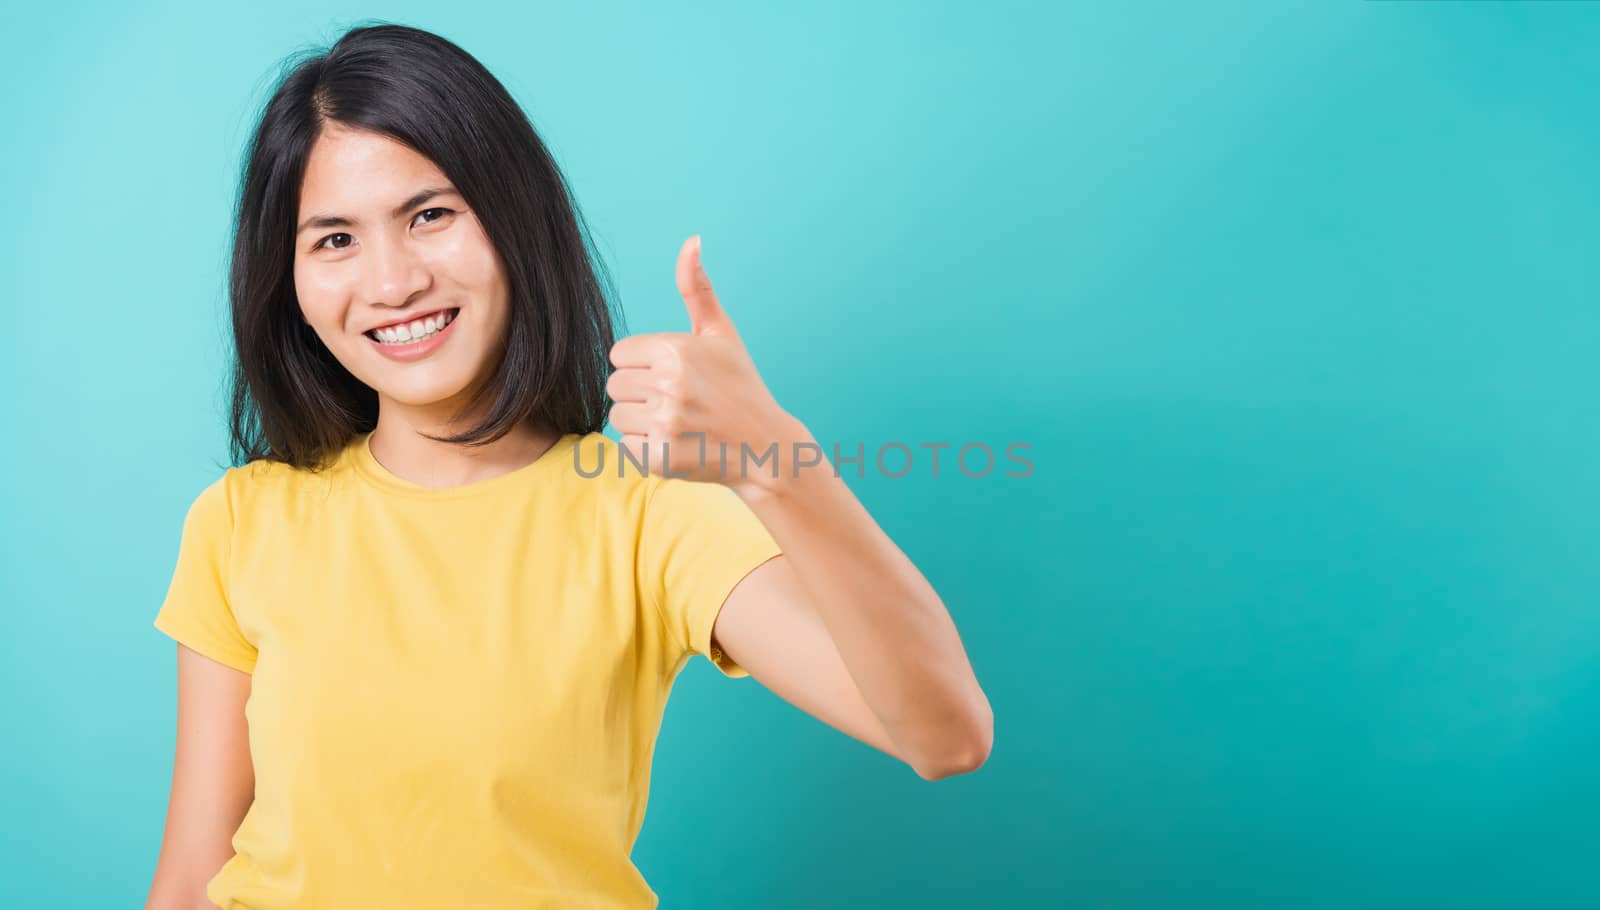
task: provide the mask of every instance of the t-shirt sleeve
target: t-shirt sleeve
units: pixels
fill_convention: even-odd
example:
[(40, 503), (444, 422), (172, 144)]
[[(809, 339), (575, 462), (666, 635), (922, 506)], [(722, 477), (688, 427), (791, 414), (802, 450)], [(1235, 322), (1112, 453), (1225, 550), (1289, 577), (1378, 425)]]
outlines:
[(232, 544), (233, 516), (224, 475), (200, 492), (187, 512), (182, 531), (176, 565), (164, 600), (155, 619), (155, 627), (178, 642), (207, 657), (245, 673), (253, 673), (258, 649), (245, 637), (236, 620), (228, 594), (228, 563)]
[(722, 484), (660, 476), (645, 504), (637, 562), (638, 581), (643, 597), (652, 602), (667, 631), (668, 640), (679, 650), (669, 664), (677, 667), (686, 654), (704, 654), (723, 675), (732, 678), (749, 677), (749, 673), (711, 643), (713, 626), (728, 595), (750, 572), (782, 551), (760, 520), (735, 490)]

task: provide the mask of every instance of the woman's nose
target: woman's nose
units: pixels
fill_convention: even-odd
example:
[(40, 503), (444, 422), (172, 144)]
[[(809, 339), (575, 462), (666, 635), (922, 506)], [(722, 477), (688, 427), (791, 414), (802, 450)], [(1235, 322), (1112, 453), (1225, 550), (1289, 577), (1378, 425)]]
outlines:
[(369, 249), (364, 274), (364, 295), (368, 303), (379, 303), (391, 306), (402, 306), (415, 294), (427, 288), (431, 280), (429, 272), (425, 265), (406, 245), (405, 238), (374, 243)]

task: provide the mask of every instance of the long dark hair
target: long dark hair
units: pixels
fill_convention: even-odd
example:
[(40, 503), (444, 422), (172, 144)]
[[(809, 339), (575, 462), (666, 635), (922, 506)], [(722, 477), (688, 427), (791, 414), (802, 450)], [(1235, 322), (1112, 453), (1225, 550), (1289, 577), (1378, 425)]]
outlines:
[(560, 433), (600, 431), (611, 408), (605, 392), (613, 334), (613, 286), (563, 175), (517, 102), (484, 66), (457, 45), (425, 30), (385, 23), (350, 28), (328, 50), (295, 64), (272, 92), (247, 150), (239, 185), (230, 279), (233, 338), (236, 356), (232, 377), (231, 454), (237, 464), (266, 459), (316, 471), (358, 434), (376, 427), (378, 395), (341, 365), (301, 316), (293, 281), (295, 223), (307, 158), (317, 136), (329, 122), (384, 135), (430, 159), (445, 173), (472, 208), (504, 265), (510, 290), (508, 332), (496, 372), (465, 407), (477, 408), (494, 395), (488, 414), (473, 429), (438, 440), (471, 445), (495, 441), (523, 422)]

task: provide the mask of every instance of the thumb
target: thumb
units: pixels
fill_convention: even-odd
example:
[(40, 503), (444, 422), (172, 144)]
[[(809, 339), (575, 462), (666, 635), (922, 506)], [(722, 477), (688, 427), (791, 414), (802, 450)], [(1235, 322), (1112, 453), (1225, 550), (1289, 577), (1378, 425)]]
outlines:
[(677, 263), (676, 282), (689, 314), (693, 335), (722, 335), (738, 338), (731, 320), (721, 306), (701, 262), (701, 237), (694, 234), (681, 248)]

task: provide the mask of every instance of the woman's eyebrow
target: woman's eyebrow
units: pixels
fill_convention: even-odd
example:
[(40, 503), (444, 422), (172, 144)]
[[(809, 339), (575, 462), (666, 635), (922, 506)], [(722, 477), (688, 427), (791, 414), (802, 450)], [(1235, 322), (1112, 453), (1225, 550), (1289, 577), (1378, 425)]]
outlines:
[[(413, 208), (437, 196), (459, 193), (454, 187), (448, 186), (423, 188), (394, 208), (392, 215), (397, 218)], [(310, 217), (300, 224), (296, 232), (296, 236), (311, 228), (349, 227), (359, 223), (354, 219), (345, 216), (322, 214)]]

